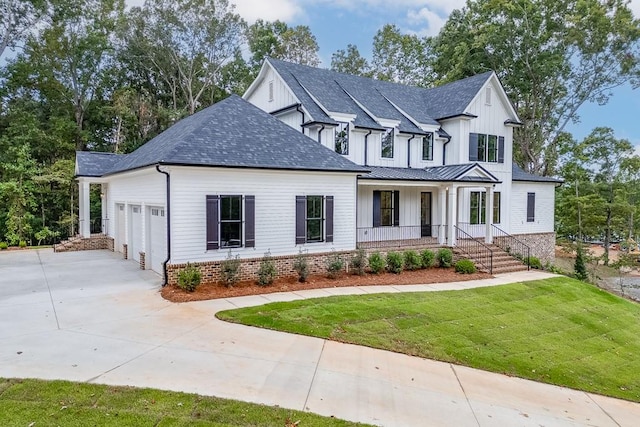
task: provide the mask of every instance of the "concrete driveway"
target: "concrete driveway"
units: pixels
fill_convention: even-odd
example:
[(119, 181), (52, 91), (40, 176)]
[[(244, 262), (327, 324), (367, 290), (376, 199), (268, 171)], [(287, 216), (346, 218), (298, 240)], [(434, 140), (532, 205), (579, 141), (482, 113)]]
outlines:
[(54, 254), (49, 250), (0, 253), (0, 377), (29, 377), (160, 388), (231, 398), (302, 410), (385, 426), (577, 426), (636, 426), (640, 417), (640, 405), (614, 399), (443, 363), (345, 344), (230, 324), (216, 320), (213, 314), (222, 309), (335, 294), (452, 289), (492, 285), (539, 277), (545, 273), (524, 272), (482, 281), (427, 286), (339, 288), (181, 304), (168, 303), (159, 296), (160, 279), (154, 272), (138, 270), (137, 263), (121, 260), (118, 255), (105, 251)]

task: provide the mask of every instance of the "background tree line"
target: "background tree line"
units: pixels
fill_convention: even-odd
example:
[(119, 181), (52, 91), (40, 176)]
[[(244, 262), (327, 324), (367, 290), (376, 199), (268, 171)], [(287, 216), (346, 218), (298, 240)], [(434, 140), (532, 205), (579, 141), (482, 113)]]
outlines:
[[(126, 9), (122, 0), (0, 0), (0, 56), (10, 48), (0, 69), (0, 239), (14, 244), (22, 240), (38, 243), (73, 234), (76, 229), (77, 188), (73, 180), (75, 150), (90, 150), (129, 153), (181, 118), (218, 101), (232, 93), (242, 94), (257, 74), (266, 56), (314, 66), (320, 65), (318, 41), (307, 26), (291, 26), (279, 21), (246, 23), (226, 0), (147, 0), (142, 7)], [(546, 175), (565, 174), (567, 182), (559, 193), (560, 212), (585, 201), (581, 198), (595, 194), (601, 178), (612, 175), (595, 171), (595, 162), (575, 160), (590, 156), (594, 150), (575, 153), (565, 125), (579, 119), (578, 110), (586, 102), (606, 103), (612, 88), (629, 82), (637, 88), (640, 72), (640, 25), (623, 0), (469, 0), (464, 8), (454, 11), (439, 34), (433, 38), (404, 33), (396, 25), (385, 25), (372, 38), (372, 58), (364, 58), (354, 44), (331, 55), (332, 70), (427, 87), (495, 69), (524, 124), (515, 131), (515, 161), (530, 172)], [(623, 187), (638, 174), (625, 162), (616, 181), (597, 191), (611, 206), (610, 222), (612, 235), (619, 235), (616, 224), (636, 225), (638, 216), (618, 207)], [(560, 232), (574, 235), (600, 235), (588, 228), (591, 221), (583, 211), (570, 228), (559, 220)], [(615, 139), (612, 132), (595, 130), (592, 139)]]

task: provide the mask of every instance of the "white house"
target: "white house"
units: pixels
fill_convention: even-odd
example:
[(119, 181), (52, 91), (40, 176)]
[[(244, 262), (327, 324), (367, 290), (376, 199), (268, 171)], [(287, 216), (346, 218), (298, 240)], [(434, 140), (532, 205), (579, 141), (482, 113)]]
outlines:
[(518, 254), (551, 259), (555, 240), (553, 217), (555, 179), (529, 175), (512, 164), (513, 127), (520, 122), (494, 72), (486, 73), (433, 89), (416, 88), (268, 59), (243, 99), (233, 96), (182, 120), (129, 155), (77, 152), (76, 173), (80, 188), (80, 235), (90, 242), (89, 185), (102, 185), (102, 238), (109, 240), (109, 247), (174, 281), (178, 270), (188, 262), (196, 263), (206, 275), (215, 278), (220, 261), (231, 255), (247, 260), (249, 266), (269, 251), (282, 271), (290, 271), (294, 256), (303, 250), (317, 267), (332, 253), (347, 253), (357, 248), (417, 247), (431, 245), (458, 247), (474, 258), (480, 246), (493, 256), (497, 243)]

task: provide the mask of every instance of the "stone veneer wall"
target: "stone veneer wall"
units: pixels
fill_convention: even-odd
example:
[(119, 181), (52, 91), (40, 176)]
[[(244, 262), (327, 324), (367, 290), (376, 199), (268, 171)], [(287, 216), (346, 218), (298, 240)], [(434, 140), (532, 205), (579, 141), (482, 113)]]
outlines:
[(93, 235), (88, 238), (78, 238), (67, 241), (54, 246), (54, 252), (67, 252), (91, 250), (107, 250), (114, 251), (114, 239), (105, 235)]
[(517, 234), (514, 236), (525, 244), (530, 247), (531, 252), (531, 256), (539, 258), (543, 265), (547, 263), (555, 263), (555, 251), (556, 235), (553, 231), (552, 233)]

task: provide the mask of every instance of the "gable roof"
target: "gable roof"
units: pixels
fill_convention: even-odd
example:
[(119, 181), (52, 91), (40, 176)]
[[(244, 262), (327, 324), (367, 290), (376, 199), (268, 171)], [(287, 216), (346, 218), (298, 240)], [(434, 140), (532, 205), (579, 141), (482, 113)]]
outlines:
[[(423, 168), (374, 167), (368, 167), (372, 171), (368, 174), (360, 177), (360, 179), (373, 180), (393, 180), (416, 181), (455, 182), (501, 183), (501, 181), (477, 163), (470, 163), (466, 164), (439, 166)], [(479, 170), (484, 176), (480, 176), (466, 175), (475, 170)]]
[(357, 165), (299, 132), (267, 113), (259, 109), (236, 95), (232, 96), (181, 120), (130, 154), (120, 156), (110, 166), (97, 162), (95, 156), (77, 152), (78, 176), (101, 176), (140, 168), (158, 164), (196, 166), (211, 166), (274, 169), (353, 172), (367, 172), (366, 168)]
[(555, 183), (559, 184), (564, 182), (563, 180), (551, 177), (535, 175), (526, 172), (513, 162), (512, 167), (512, 181), (537, 182), (542, 182)]
[[(325, 121), (328, 116), (327, 112), (336, 112), (356, 115), (355, 127), (368, 127), (361, 122), (382, 119), (399, 121), (398, 131), (405, 133), (425, 133), (414, 122), (426, 125), (439, 125), (438, 120), (466, 114), (467, 108), (478, 93), (494, 73), (490, 71), (435, 88), (422, 88), (341, 73), (331, 70), (318, 68), (267, 58), (268, 62), (290, 87), (294, 94), (306, 106), (302, 98), (316, 99), (308, 110), (314, 120)], [(317, 119), (313, 110), (316, 108), (322, 111)]]
[(76, 169), (75, 173), (77, 176), (98, 177), (102, 176), (107, 173), (115, 167), (119, 161), (123, 159), (125, 155), (121, 154), (98, 152), (82, 152), (80, 151), (76, 153)]

